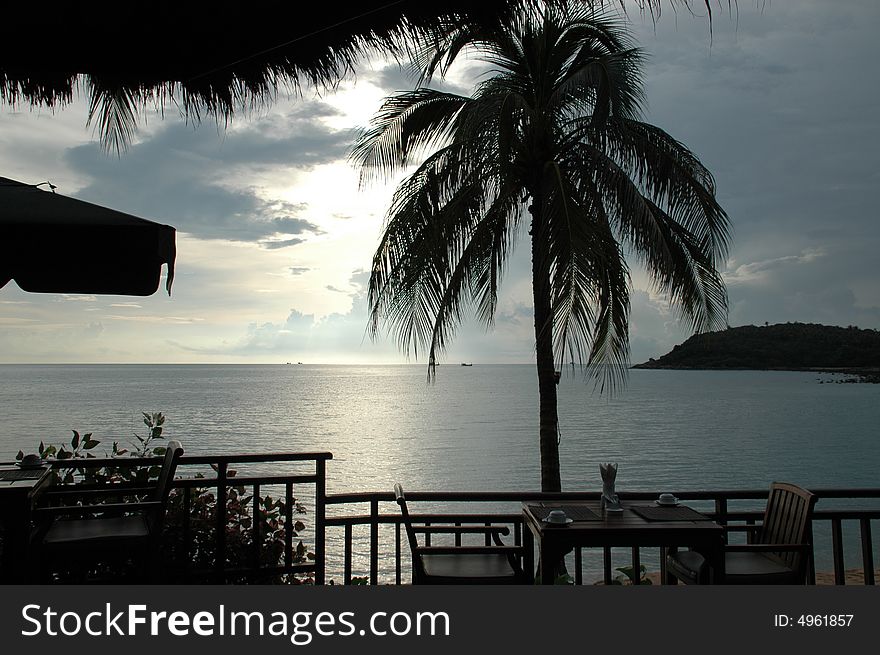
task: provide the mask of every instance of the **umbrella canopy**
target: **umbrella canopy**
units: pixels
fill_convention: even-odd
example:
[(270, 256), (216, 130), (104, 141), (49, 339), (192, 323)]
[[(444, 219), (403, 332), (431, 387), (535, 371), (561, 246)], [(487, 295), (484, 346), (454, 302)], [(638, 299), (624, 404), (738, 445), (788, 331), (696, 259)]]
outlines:
[(107, 294), (149, 296), (158, 289), (162, 264), (168, 264), (166, 289), (170, 295), (175, 263), (175, 228), (41, 189), (35, 186), (0, 177), (0, 288), (13, 279), (24, 290), (29, 292)]

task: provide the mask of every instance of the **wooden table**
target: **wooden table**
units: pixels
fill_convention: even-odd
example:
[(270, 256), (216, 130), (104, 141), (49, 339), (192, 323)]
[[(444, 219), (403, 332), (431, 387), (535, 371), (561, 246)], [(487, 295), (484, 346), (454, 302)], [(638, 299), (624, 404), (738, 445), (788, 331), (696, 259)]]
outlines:
[[(530, 506), (538, 503), (523, 503), (523, 519), (539, 549), (541, 584), (554, 584), (556, 565), (575, 547), (632, 547), (635, 554), (640, 546), (670, 547), (675, 546), (689, 547), (701, 552), (713, 569), (715, 583), (722, 582), (724, 574), (724, 531), (721, 525), (709, 520), (695, 521), (654, 521), (643, 518), (632, 511), (632, 506), (649, 506), (651, 501), (631, 501), (623, 503), (623, 514), (603, 516), (599, 501), (560, 501), (559, 505), (567, 507), (580, 506), (590, 508), (600, 520), (577, 520), (567, 525), (549, 525), (535, 516)], [(534, 547), (530, 539), (526, 538), (526, 566), (533, 567)], [(545, 502), (544, 508), (553, 508), (554, 504)]]
[[(3, 548), (0, 557), (0, 583), (24, 583), (26, 579), (31, 512), (34, 499), (47, 485), (51, 477), (51, 469), (47, 467), (39, 471), (40, 476), (22, 480), (10, 480), (0, 479), (0, 524), (3, 530)], [(0, 471), (18, 470), (16, 467), (0, 467)]]

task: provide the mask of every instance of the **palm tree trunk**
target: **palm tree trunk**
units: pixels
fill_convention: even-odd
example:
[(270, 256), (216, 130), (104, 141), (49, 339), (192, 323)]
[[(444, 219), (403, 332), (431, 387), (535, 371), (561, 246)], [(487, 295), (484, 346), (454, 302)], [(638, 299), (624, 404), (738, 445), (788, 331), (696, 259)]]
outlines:
[(553, 350), (553, 319), (551, 307), (551, 296), (549, 259), (546, 237), (543, 233), (544, 223), (541, 219), (541, 197), (537, 194), (531, 194), (533, 202), (529, 209), (532, 215), (531, 230), (533, 289), (536, 347), (536, 357), (539, 393), (539, 425), (541, 468), (541, 487), (544, 492), (561, 492), (561, 484), (558, 441), (557, 391)]

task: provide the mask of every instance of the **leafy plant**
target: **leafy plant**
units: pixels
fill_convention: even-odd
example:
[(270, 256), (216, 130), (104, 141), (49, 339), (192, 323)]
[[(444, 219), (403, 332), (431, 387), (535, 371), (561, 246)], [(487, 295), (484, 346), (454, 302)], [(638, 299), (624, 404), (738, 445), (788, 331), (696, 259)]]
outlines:
[(615, 570), (621, 573), (621, 575), (616, 576), (611, 584), (616, 585), (651, 585), (652, 581), (647, 576), (647, 569), (643, 563), (639, 568), (638, 580), (635, 574), (635, 570), (633, 566), (618, 567)]
[[(227, 487), (224, 533), (226, 545), (225, 568), (232, 570), (255, 567), (272, 568), (284, 564), (287, 530), (292, 530), (293, 545), (292, 562), (300, 563), (315, 558), (302, 541), (295, 538), (306, 528), (304, 522), (297, 517), (289, 527), (284, 519), (287, 509), (285, 500), (266, 494), (256, 498), (242, 484)], [(170, 581), (179, 582), (214, 570), (217, 553), (217, 489), (206, 487), (191, 487), (187, 493), (181, 489), (172, 490), (166, 515), (162, 552), (164, 569)], [(158, 477), (161, 467), (157, 465), (138, 467), (108, 465), (99, 467), (72, 467), (53, 472), (55, 485), (69, 486), (113, 483), (143, 485)], [(162, 457), (165, 453), (163, 430), (165, 417), (161, 412), (143, 413), (143, 421), (148, 430), (145, 436), (135, 435), (130, 448), (121, 447), (118, 442), (113, 442), (109, 459), (133, 457), (139, 458)], [(93, 450), (101, 443), (91, 433), (81, 434), (74, 429), (70, 444), (48, 445), (40, 442), (38, 452), (42, 459), (54, 458), (62, 460), (94, 458)], [(96, 569), (103, 575), (118, 577), (127, 572), (100, 563)], [(293, 583), (311, 582), (310, 578), (274, 575), (273, 581)], [(290, 512), (296, 517), (307, 511), (295, 498)], [(239, 575), (232, 582), (246, 582), (247, 576)], [(226, 477), (235, 478), (236, 470), (229, 470)], [(56, 563), (56, 569), (70, 568), (63, 563)], [(15, 459), (22, 460), (25, 454), (20, 450)], [(58, 580), (66, 581), (63, 572)]]

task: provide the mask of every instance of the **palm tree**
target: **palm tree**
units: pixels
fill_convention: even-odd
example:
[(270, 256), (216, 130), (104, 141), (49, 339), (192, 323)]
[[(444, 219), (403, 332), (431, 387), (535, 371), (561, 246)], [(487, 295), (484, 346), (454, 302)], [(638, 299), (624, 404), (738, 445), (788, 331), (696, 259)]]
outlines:
[(420, 165), (397, 187), (373, 262), (369, 288), (370, 330), (375, 337), (382, 322), (389, 324), (403, 350), (415, 354), (427, 348), (430, 378), (439, 353), (447, 346), (468, 305), (474, 305), (478, 319), (490, 326), (497, 307), (499, 284), (515, 240), (528, 219), (531, 252), (537, 373), (540, 402), (541, 485), (544, 491), (560, 491), (555, 369), (564, 361), (579, 360), (603, 390), (623, 381), (628, 360), (629, 256), (644, 265), (657, 288), (666, 294), (696, 331), (725, 326), (727, 294), (715, 264), (727, 254), (728, 218), (716, 200), (714, 178), (690, 150), (659, 128), (641, 121), (643, 53), (634, 46), (622, 22), (584, 9), (547, 6), (522, 13), (484, 29), (453, 29), (427, 47), (416, 60), (425, 81), (444, 71), (467, 49), (492, 67), (492, 75), (480, 82), (470, 97), (423, 87), (387, 98), (351, 152), (364, 184), (379, 176), (391, 176), (421, 159)]

